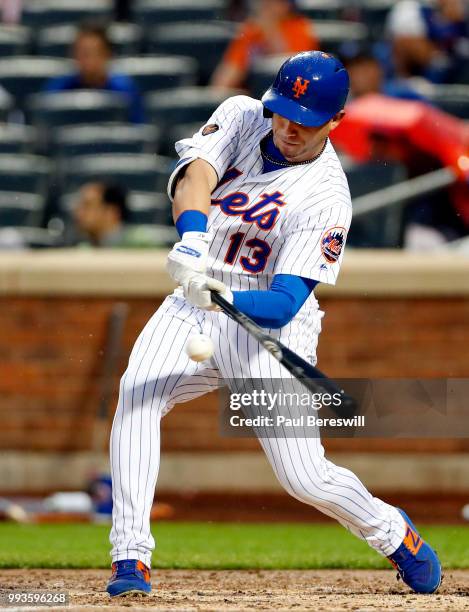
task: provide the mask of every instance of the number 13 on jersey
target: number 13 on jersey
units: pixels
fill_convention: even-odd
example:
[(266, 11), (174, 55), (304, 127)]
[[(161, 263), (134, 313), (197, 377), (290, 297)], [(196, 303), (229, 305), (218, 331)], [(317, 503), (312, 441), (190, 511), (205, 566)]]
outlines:
[(244, 246), (254, 250), (248, 255), (242, 255), (239, 260), (240, 264), (245, 271), (252, 273), (258, 273), (264, 270), (269, 256), (271, 252), (271, 248), (268, 243), (258, 238), (254, 238), (250, 239), (243, 245), (244, 238), (246, 234), (242, 232), (237, 232), (232, 234), (229, 238), (230, 245), (224, 258), (225, 263), (233, 265)]

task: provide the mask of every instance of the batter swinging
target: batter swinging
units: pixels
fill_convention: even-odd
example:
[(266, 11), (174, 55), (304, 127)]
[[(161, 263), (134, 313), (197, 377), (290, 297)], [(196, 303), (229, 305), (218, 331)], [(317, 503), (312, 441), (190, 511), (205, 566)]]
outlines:
[[(210, 289), (218, 292), (294, 351), (313, 363), (323, 314), (312, 291), (318, 282), (336, 284), (352, 210), (347, 180), (327, 135), (340, 123), (349, 86), (348, 74), (336, 57), (320, 52), (303, 52), (284, 62), (273, 84), (260, 101), (242, 95), (225, 100), (202, 129), (191, 138), (175, 143), (180, 160), (169, 181), (168, 192), (172, 200), (175, 223), (181, 238), (168, 255), (168, 271), (180, 287), (167, 298), (142, 331), (132, 351), (128, 367), (121, 380), (119, 401), (112, 428), (110, 449), (113, 486), (113, 523), (111, 533), (113, 573), (106, 591), (112, 596), (151, 592), (150, 569), (154, 540), (150, 531), (150, 514), (159, 467), (161, 418), (175, 405), (209, 392), (229, 379), (260, 378), (291, 380), (291, 375), (236, 323), (217, 310), (210, 300)], [(404, 512), (372, 496), (353, 473), (326, 460), (319, 436), (306, 438), (280, 437), (258, 439), (279, 481), (291, 495), (334, 518), (392, 562), (405, 582), (416, 592), (434, 593), (441, 582), (441, 567), (435, 552), (424, 542)], [(214, 353), (210, 361), (190, 361), (184, 349), (190, 336), (202, 332), (214, 341)]]

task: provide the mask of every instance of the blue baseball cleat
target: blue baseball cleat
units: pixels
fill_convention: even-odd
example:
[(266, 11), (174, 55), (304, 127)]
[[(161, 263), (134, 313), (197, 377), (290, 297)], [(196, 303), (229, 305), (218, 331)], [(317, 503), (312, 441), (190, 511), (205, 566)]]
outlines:
[(112, 563), (112, 570), (113, 572), (106, 589), (111, 597), (122, 596), (133, 594), (147, 595), (151, 592), (150, 571), (148, 567), (138, 560), (123, 560)]
[(398, 574), (407, 585), (417, 593), (424, 593), (428, 594), (433, 593), (439, 588), (442, 578), (441, 564), (436, 553), (421, 537), (412, 522), (403, 510), (398, 509), (406, 523), (406, 533), (403, 542), (393, 554), (388, 557), (393, 566), (397, 569)]

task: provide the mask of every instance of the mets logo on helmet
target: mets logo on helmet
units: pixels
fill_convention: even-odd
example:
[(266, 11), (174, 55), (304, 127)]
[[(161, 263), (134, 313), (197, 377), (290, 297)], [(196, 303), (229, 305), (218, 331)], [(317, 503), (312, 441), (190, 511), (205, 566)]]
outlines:
[(336, 226), (325, 231), (321, 239), (321, 250), (324, 257), (328, 263), (333, 263), (337, 262), (341, 254), (344, 245), (346, 233), (345, 228)]
[(295, 99), (300, 97), (300, 95), (304, 95), (307, 91), (310, 81), (299, 76), (297, 76), (296, 80), (293, 85), (292, 89), (295, 95), (294, 94)]

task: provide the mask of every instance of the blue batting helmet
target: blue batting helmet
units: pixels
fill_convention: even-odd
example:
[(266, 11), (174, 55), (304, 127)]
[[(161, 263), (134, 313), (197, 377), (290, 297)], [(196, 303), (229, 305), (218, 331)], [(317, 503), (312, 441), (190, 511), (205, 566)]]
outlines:
[(306, 51), (298, 54), (288, 59), (281, 67), (273, 84), (262, 97), (262, 102), (267, 110), (267, 114), (276, 113), (296, 123), (310, 127), (322, 125), (328, 121), (343, 108), (349, 91), (349, 77), (346, 69), (338, 59), (330, 54), (319, 51)]

